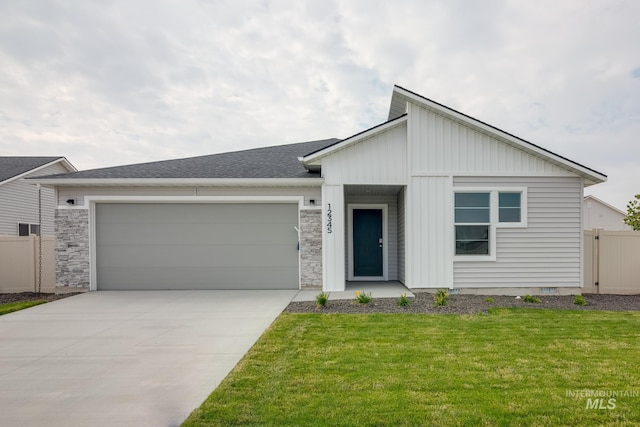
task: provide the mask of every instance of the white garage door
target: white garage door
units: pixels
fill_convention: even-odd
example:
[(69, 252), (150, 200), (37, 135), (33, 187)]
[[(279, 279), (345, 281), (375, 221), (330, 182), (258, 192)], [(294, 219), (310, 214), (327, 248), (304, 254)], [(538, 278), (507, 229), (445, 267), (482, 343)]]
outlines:
[(161, 204), (100, 203), (95, 205), (97, 290), (196, 289), (298, 289), (298, 236), (295, 228), (298, 224), (297, 204), (223, 204)]

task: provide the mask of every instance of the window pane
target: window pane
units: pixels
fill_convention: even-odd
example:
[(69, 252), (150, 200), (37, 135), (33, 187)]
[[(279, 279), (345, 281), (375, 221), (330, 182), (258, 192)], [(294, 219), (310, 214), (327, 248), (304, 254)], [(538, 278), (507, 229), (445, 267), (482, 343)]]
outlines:
[(455, 208), (455, 223), (490, 223), (490, 212), (489, 208)]
[(488, 242), (477, 241), (471, 242), (462, 242), (456, 241), (456, 255), (489, 255), (489, 247)]
[(39, 235), (40, 227), (40, 226), (36, 224), (32, 224), (30, 225), (31, 229), (31, 234), (34, 235)]
[(519, 208), (521, 205), (521, 193), (517, 192), (513, 193), (499, 192), (499, 208), (508, 207), (515, 207)]
[(481, 225), (473, 226), (456, 226), (456, 240), (488, 240), (489, 236), (489, 231), (488, 233), (489, 226)]
[(489, 255), (489, 225), (486, 226), (456, 226), (455, 232), (456, 236), (456, 255)]
[(19, 236), (29, 236), (29, 224), (20, 223), (18, 226), (19, 230)]
[(516, 208), (499, 208), (499, 222), (521, 222), (520, 211), (520, 207)]
[(490, 193), (455, 193), (455, 208), (466, 207), (484, 207), (489, 208), (490, 204)]

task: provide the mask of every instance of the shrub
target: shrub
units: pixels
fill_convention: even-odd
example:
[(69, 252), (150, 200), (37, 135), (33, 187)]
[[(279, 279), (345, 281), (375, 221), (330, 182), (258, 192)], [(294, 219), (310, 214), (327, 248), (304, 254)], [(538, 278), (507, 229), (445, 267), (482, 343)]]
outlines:
[(437, 306), (444, 306), (448, 304), (449, 296), (449, 292), (445, 289), (438, 289), (434, 295), (434, 305)]
[(486, 297), (484, 301), (488, 303), (493, 303), (494, 301), (494, 299), (490, 297)]
[(578, 294), (576, 296), (575, 294), (574, 303), (575, 305), (584, 306), (588, 305), (587, 301), (586, 301), (582, 295)]
[(402, 293), (397, 302), (398, 306), (405, 307), (409, 306), (411, 303), (412, 302), (410, 298), (407, 297), (406, 293)]
[(324, 307), (326, 304), (328, 300), (329, 295), (325, 292), (322, 292), (317, 295), (316, 296), (316, 306), (319, 308)]
[(369, 294), (368, 294), (364, 292), (357, 291), (355, 292), (356, 296), (356, 302), (360, 304), (369, 304), (373, 299), (370, 292)]
[(524, 299), (522, 300), (528, 303), (541, 303), (541, 299), (537, 297), (529, 295), (525, 295)]

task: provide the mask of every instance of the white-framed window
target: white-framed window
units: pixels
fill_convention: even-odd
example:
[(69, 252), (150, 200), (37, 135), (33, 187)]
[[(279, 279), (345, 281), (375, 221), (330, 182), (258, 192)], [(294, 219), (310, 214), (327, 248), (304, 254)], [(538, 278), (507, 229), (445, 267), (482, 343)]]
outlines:
[(456, 255), (490, 255), (489, 246), (490, 241), (489, 237), (491, 224), (491, 207), (490, 198), (491, 194), (488, 192), (455, 192), (454, 197), (455, 247)]
[(509, 188), (454, 188), (454, 260), (461, 261), (496, 261), (496, 228), (527, 228), (527, 188)]
[(18, 236), (38, 235), (40, 230), (40, 226), (37, 224), (22, 223), (18, 223)]

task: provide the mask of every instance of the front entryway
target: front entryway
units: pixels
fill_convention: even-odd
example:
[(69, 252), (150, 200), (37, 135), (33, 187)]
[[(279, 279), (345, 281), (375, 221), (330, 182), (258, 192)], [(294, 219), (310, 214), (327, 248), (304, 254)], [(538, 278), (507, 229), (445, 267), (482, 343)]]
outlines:
[(349, 275), (350, 280), (386, 280), (386, 229), (385, 225), (386, 217), (386, 205), (349, 205), (350, 222)]

